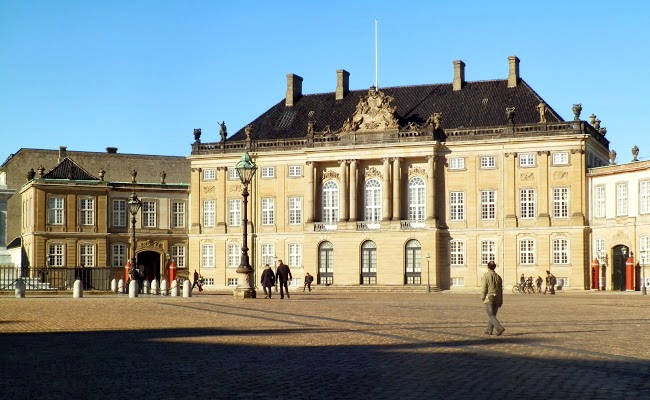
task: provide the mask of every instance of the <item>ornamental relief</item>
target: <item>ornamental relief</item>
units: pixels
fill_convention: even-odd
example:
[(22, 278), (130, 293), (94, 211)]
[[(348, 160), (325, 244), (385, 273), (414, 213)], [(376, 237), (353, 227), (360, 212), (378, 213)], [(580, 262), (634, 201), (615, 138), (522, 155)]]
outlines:
[(341, 129), (344, 132), (366, 131), (369, 132), (376, 131), (395, 130), (399, 128), (398, 121), (394, 114), (396, 107), (391, 105), (394, 100), (394, 98), (385, 94), (382, 92), (372, 87), (368, 90), (368, 94), (360, 99), (352, 116), (346, 119)]
[(553, 178), (556, 180), (564, 179), (565, 178), (568, 176), (568, 172), (564, 171), (555, 171), (553, 174)]
[(143, 241), (138, 241), (138, 249), (143, 250), (141, 249), (150, 248), (156, 249), (160, 251), (163, 251), (163, 247), (161, 243), (157, 241), (148, 239)]
[(228, 193), (235, 194), (241, 194), (243, 190), (243, 185), (239, 184), (233, 184), (228, 186)]
[(410, 178), (414, 176), (419, 176), (426, 177), (427, 175), (426, 171), (424, 168), (417, 166), (410, 166), (408, 170), (408, 177)]
[(203, 192), (207, 194), (210, 193), (214, 192), (215, 186), (213, 185), (209, 185), (211, 186), (204, 186), (203, 188)]
[(322, 172), (322, 177), (321, 179), (323, 182), (330, 179), (338, 180), (339, 178), (339, 173), (334, 171), (328, 170), (326, 170)]
[(534, 173), (530, 173), (530, 172), (528, 173), (521, 173), (520, 176), (520, 180), (523, 181), (532, 181), (534, 178)]
[(380, 171), (376, 168), (371, 166), (372, 167), (366, 167), (364, 171), (364, 179), (367, 180), (374, 178), (380, 179), (381, 180), (382, 179), (382, 175)]

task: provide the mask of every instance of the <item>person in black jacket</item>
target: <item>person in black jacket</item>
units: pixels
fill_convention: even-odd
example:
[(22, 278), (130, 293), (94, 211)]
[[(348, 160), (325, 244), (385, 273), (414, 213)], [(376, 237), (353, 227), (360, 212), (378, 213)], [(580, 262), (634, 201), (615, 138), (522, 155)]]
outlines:
[[(270, 264), (266, 264), (261, 276), (261, 283), (265, 294), (265, 298), (271, 299), (272, 293), (272, 288), (275, 284), (275, 275), (269, 265)], [(268, 288), (268, 293), (267, 291)]]
[[(277, 268), (276, 277), (277, 281), (279, 282), (281, 299), (285, 298), (284, 297), (284, 293), (286, 291), (287, 298), (290, 298), (288, 288), (288, 281), (292, 279), (291, 271), (287, 265), (283, 263), (281, 259), (277, 261), (279, 264)], [(284, 287), (284, 291), (283, 290)]]

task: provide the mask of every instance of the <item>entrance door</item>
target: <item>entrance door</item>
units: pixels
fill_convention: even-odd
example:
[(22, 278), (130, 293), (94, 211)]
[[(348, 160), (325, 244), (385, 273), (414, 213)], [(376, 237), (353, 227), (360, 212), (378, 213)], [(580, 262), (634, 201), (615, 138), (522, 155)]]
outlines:
[(613, 255), (612, 286), (613, 290), (625, 290), (626, 284), (626, 270), (625, 272), (626, 265), (626, 261), (628, 257), (629, 252), (629, 248), (623, 245), (619, 245), (613, 248)]
[(329, 285), (333, 285), (333, 245), (329, 242), (323, 242), (319, 247), (319, 271), (317, 279), (318, 284)]
[(375, 285), (377, 282), (377, 275), (376, 271), (377, 263), (377, 259), (376, 246), (374, 242), (370, 241), (365, 241), (362, 246), (362, 254), (361, 259), (362, 263), (361, 268), (361, 276), (360, 283), (363, 285)]
[(410, 285), (421, 285), (421, 250), (420, 243), (416, 240), (410, 240), (406, 246), (405, 269), (405, 284)]
[(148, 281), (155, 279), (160, 281), (161, 277), (160, 264), (160, 254), (156, 252), (152, 251), (144, 251), (137, 254), (137, 266), (140, 272), (144, 274), (144, 278)]

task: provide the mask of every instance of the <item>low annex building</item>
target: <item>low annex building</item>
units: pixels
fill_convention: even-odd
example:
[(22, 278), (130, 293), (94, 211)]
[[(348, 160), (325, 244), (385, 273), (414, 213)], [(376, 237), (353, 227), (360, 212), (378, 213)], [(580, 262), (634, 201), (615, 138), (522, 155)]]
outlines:
[(297, 282), (309, 271), (322, 285), (430, 285), (438, 289), (477, 287), (486, 262), (494, 260), (507, 285), (516, 282), (519, 274), (538, 276), (550, 269), (567, 288), (588, 289), (590, 281), (587, 168), (607, 164), (609, 145), (604, 129), (580, 119), (581, 105), (573, 105), (573, 118), (567, 122), (519, 76), (519, 58), (509, 56), (507, 79), (465, 82), (465, 63), (454, 60), (454, 77), (452, 83), (349, 90), (349, 72), (337, 70), (334, 92), (318, 94), (302, 94), (302, 77), (288, 73), (286, 97), (227, 139), (225, 123), (221, 127), (221, 141), (202, 143), (200, 129), (195, 129), (191, 157), (191, 188), (188, 262), (217, 287), (236, 285), (241, 245), (242, 188), (233, 165), (247, 150), (259, 168), (251, 185), (249, 243), (251, 262), (258, 275), (263, 265), (281, 259), (291, 267)]

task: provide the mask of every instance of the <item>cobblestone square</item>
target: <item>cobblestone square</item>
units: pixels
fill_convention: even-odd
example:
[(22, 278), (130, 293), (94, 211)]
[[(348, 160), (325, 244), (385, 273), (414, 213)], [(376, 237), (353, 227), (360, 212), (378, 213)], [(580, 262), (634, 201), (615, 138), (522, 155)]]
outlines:
[(434, 293), (430, 294), (318, 292), (293, 294), (289, 300), (276, 298), (241, 301), (224, 294), (195, 295), (192, 299), (143, 296), (136, 299), (113, 296), (87, 296), (82, 299), (29, 293), (27, 299), (0, 298), (0, 374), (3, 383), (0, 398), (24, 399), (157, 398), (221, 398), (356, 399), (441, 398), (452, 399), (519, 398), (523, 396), (546, 399), (650, 399), (650, 298), (636, 294), (582, 293), (559, 293), (555, 296), (507, 294), (499, 318), (507, 329), (502, 337), (484, 335), (486, 315), (476, 293)]

